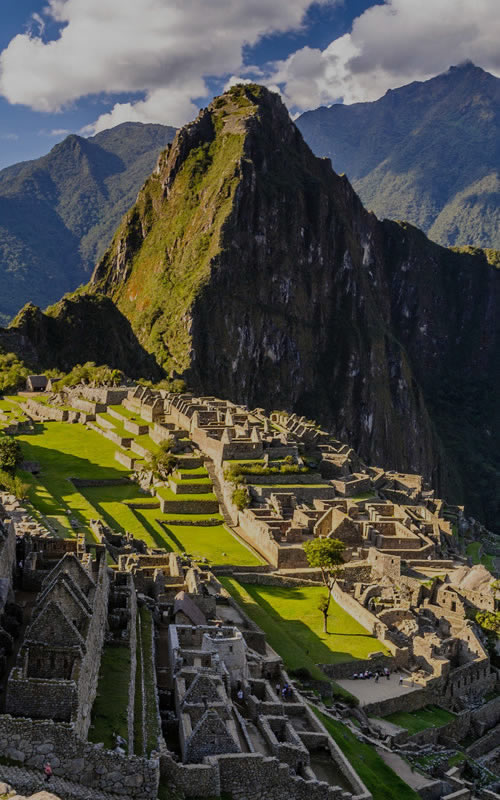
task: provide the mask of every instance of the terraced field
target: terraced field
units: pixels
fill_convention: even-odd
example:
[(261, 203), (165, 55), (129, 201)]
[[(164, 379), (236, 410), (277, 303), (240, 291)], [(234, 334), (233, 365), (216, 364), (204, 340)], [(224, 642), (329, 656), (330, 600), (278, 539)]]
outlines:
[[(39, 462), (41, 468), (38, 476), (22, 472), (22, 477), (30, 486), (29, 497), (36, 511), (62, 536), (74, 536), (77, 529), (84, 530), (89, 541), (94, 540), (89, 525), (91, 519), (101, 518), (116, 531), (129, 532), (151, 547), (159, 547), (169, 551), (184, 552), (199, 560), (206, 558), (210, 563), (252, 565), (261, 564), (261, 559), (229, 531), (218, 511), (217, 497), (212, 492), (210, 479), (204, 467), (183, 468), (172, 480), (179, 492), (175, 493), (167, 486), (158, 492), (173, 505), (163, 513), (160, 507), (160, 500), (142, 492), (136, 483), (128, 480), (132, 473), (115, 459), (117, 445), (100, 433), (81, 425), (56, 422), (36, 423), (35, 434), (20, 435), (25, 460)], [(70, 478), (125, 481), (122, 485), (76, 487)], [(122, 430), (122, 423), (107, 414), (105, 420), (118, 432)], [(145, 446), (149, 437), (135, 436), (127, 432), (127, 436)], [(200, 493), (182, 493), (183, 486), (191, 487), (200, 485)], [(210, 504), (210, 511), (199, 512), (199, 501)], [(157, 508), (143, 507), (156, 501)], [(151, 450), (159, 446), (151, 440)], [(124, 420), (133, 418), (124, 415)]]

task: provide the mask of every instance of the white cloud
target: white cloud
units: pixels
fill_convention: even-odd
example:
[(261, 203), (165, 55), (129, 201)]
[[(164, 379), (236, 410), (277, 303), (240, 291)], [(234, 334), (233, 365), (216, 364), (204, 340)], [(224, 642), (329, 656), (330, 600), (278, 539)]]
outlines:
[[(9, 102), (27, 105), (36, 110), (53, 112), (84, 96), (102, 93), (140, 93), (140, 100), (127, 103), (117, 103), (110, 113), (103, 115), (94, 126), (95, 130), (127, 120), (156, 121), (179, 125), (192, 117), (195, 110), (193, 100), (208, 93), (204, 78), (211, 76), (223, 77), (243, 71), (242, 52), (244, 45), (254, 45), (262, 36), (300, 28), (311, 0), (153, 0), (48, 0), (44, 19), (61, 24), (58, 39), (44, 41), (38, 19), (39, 33), (32, 30), (14, 37), (0, 56), (0, 92)], [(325, 4), (333, 0), (318, 0)]]
[(323, 51), (306, 47), (294, 53), (287, 59), (276, 64), (270, 78), (281, 86), (284, 97), (290, 108), (304, 110), (342, 100), (348, 103), (377, 99), (388, 89), (404, 85), (414, 80), (425, 80), (467, 59), (500, 77), (500, 0), (387, 0), (385, 4), (371, 7), (355, 20), (351, 32), (335, 40)]
[(19, 135), (15, 133), (1, 133), (0, 135), (0, 139), (6, 141), (15, 141), (19, 140)]

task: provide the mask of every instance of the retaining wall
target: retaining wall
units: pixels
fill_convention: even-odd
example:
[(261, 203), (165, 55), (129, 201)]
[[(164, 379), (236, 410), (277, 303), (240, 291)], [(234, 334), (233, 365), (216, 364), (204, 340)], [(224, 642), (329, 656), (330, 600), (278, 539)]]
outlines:
[(146, 759), (133, 756), (124, 756), (79, 738), (71, 725), (56, 723), (50, 720), (34, 720), (3, 715), (0, 718), (0, 755), (31, 768), (42, 769), (45, 762), (49, 760), (53, 768), (54, 774), (101, 791), (114, 793), (138, 800), (150, 800), (156, 797), (159, 778), (159, 763), (157, 759)]

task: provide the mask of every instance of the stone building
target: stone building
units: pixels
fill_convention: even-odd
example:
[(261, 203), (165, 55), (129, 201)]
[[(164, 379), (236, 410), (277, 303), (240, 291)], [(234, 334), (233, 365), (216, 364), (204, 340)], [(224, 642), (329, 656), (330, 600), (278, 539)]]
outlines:
[(94, 561), (86, 557), (83, 562), (74, 554), (65, 554), (45, 579), (17, 658), (17, 663), (10, 673), (7, 685), (6, 712), (16, 716), (72, 722), (79, 735), (86, 736), (90, 722), (90, 714), (96, 690), (108, 610), (109, 578), (105, 554), (102, 550)]

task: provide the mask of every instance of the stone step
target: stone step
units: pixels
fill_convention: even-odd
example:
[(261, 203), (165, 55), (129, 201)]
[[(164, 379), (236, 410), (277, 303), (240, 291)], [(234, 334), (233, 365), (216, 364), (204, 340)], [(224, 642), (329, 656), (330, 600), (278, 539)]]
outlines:
[(46, 790), (63, 800), (118, 800), (119, 796), (123, 800), (123, 795), (119, 795), (102, 792), (90, 787), (75, 783), (59, 777), (54, 774), (49, 782), (46, 782), (43, 772), (22, 767), (0, 765), (0, 780), (11, 785), (20, 795), (29, 795)]

